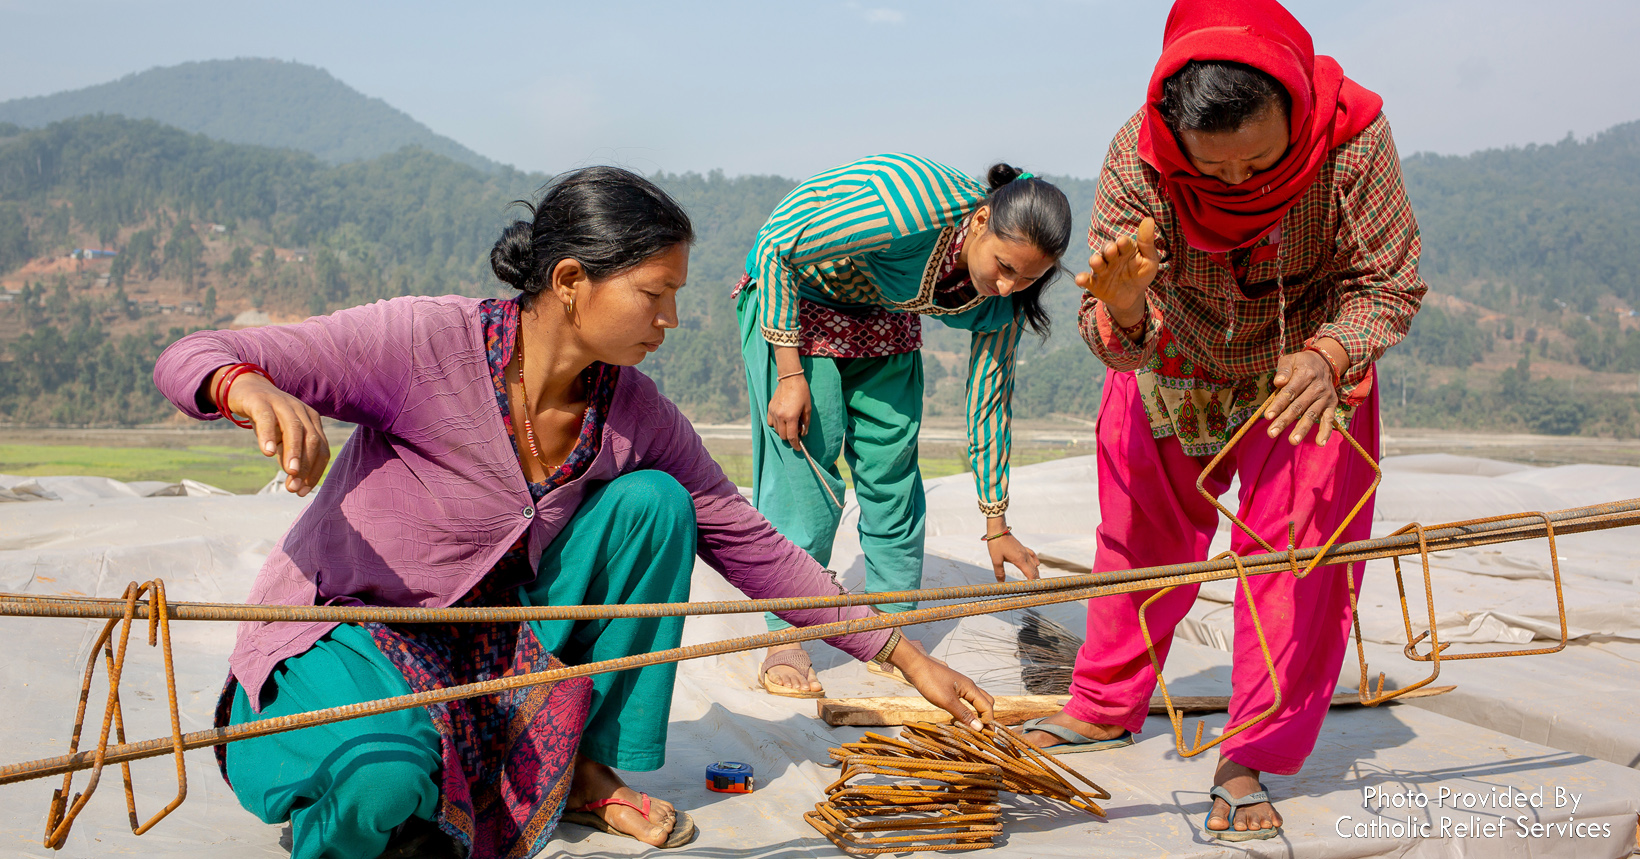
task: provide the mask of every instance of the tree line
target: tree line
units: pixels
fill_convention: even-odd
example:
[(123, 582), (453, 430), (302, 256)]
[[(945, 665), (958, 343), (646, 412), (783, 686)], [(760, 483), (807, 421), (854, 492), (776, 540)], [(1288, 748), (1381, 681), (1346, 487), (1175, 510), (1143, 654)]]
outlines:
[[(13, 339), (1, 360), (53, 370), (0, 376), (0, 419), (16, 422), (139, 423), (163, 417), (169, 408), (155, 396), (114, 409), (91, 408), (76, 391), (92, 385), (93, 363), (42, 352), (72, 334), (76, 350), (110, 341), (105, 324), (130, 310), (122, 288), (133, 278), (169, 277), (190, 284), (205, 274), (196, 223), (219, 223), (248, 244), (237, 246), (221, 272), (244, 280), (257, 308), (315, 314), (383, 298), (413, 294), (496, 295), (507, 289), (488, 274), (487, 252), (503, 226), (520, 213), (508, 204), (529, 197), (551, 177), (508, 169), (486, 173), (414, 147), (366, 161), (333, 166), (296, 151), (224, 143), (151, 122), (101, 116), (63, 121), (34, 131), (0, 127), (0, 272), (40, 255), (67, 253), (84, 236), (109, 246), (124, 238), (109, 275), (116, 299), (76, 309), (51, 304), (46, 285), (12, 303), (11, 311), (34, 335)], [(730, 287), (765, 216), (796, 182), (775, 176), (728, 177), (716, 172), (653, 176), (690, 212), (698, 234), (691, 255), (691, 285), (679, 296), (682, 327), (643, 367), (669, 396), (701, 420), (739, 420), (748, 414)], [(1075, 367), (1083, 383), (1098, 386), (1103, 370), (1082, 348), (1035, 367), (1030, 357), (1022, 368), (1017, 411), (1026, 417), (1061, 412), (1091, 415), (1096, 400), (1036, 375)], [(170, 330), (127, 344), (150, 361), (171, 337)], [(272, 247), (304, 248), (312, 258), (307, 266), (280, 264)], [(1074, 288), (1061, 284), (1056, 314), (1074, 328)], [(148, 373), (132, 364), (121, 390), (142, 391)], [(945, 398), (955, 404), (963, 380), (952, 377), (944, 386)]]
[[(500, 295), (506, 288), (488, 273), (487, 252), (503, 226), (518, 213), (508, 203), (529, 197), (551, 177), (505, 168), (488, 173), (413, 147), (366, 161), (332, 165), (300, 152), (216, 141), (152, 122), (97, 115), (30, 130), (0, 125), (0, 273), (40, 256), (65, 253), (81, 240), (121, 246), (109, 273), (113, 298), (75, 300), (48, 283), (33, 284), (0, 312), (22, 331), (0, 353), (0, 421), (79, 424), (147, 422), (169, 413), (147, 379), (158, 349), (193, 326), (156, 323), (132, 334), (126, 284), (162, 276), (192, 286), (197, 303), (213, 307), (193, 325), (213, 324), (219, 285), (246, 291), (255, 307), (292, 314), (319, 313), (383, 298), (412, 294)], [(1568, 410), (1604, 416), (1550, 421), (1554, 431), (1635, 434), (1640, 427), (1631, 398), (1577, 394), (1531, 376), (1531, 368), (1486, 382), (1426, 383), (1430, 368), (1469, 368), (1499, 344), (1570, 360), (1600, 372), (1640, 372), (1640, 332), (1620, 324), (1612, 303), (1635, 302), (1640, 249), (1624, 232), (1640, 220), (1639, 178), (1615, 168), (1640, 147), (1640, 126), (1630, 124), (1585, 141), (1450, 157), (1414, 155), (1403, 163), (1423, 233), (1426, 276), (1436, 288), (1506, 314), (1508, 330), (1470, 314), (1427, 305), (1388, 363), (1400, 369), (1399, 390), (1384, 399), (1391, 421), (1535, 427), (1542, 397), (1573, 397)], [(749, 416), (730, 290), (762, 219), (796, 182), (777, 176), (728, 177), (717, 171), (653, 176), (690, 212), (697, 228), (689, 286), (679, 295), (682, 326), (642, 368), (693, 417), (710, 421), (741, 420)], [(1045, 297), (1056, 333), (1044, 342), (1028, 336), (1021, 353), (1014, 411), (1022, 417), (1095, 415), (1104, 370), (1075, 333), (1080, 292), (1066, 278)], [(966, 354), (966, 334), (925, 324), (929, 414), (959, 414), (965, 362), (937, 357)], [(210, 267), (198, 227), (219, 223), (234, 238), (231, 255)], [(1054, 176), (1079, 213), (1091, 210), (1094, 181)], [(301, 248), (305, 263), (281, 263), (273, 248)], [(1085, 264), (1085, 249), (1074, 242), (1065, 262), (1073, 270)]]

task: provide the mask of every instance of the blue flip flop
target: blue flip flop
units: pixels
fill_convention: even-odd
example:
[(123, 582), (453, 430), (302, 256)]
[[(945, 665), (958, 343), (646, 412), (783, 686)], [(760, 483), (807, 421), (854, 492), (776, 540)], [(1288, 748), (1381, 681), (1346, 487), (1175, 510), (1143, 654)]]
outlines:
[(1113, 749), (1133, 745), (1134, 739), (1131, 731), (1125, 731), (1116, 737), (1103, 740), (1093, 740), (1066, 727), (1047, 722), (1045, 717), (1025, 721), (1019, 727), (1020, 732), (1039, 731), (1048, 733), (1063, 742), (1045, 748), (1053, 754), (1063, 754)]
[(1212, 816), (1211, 807), (1204, 821), (1203, 830), (1219, 841), (1235, 842), (1272, 839), (1283, 833), (1280, 825), (1267, 829), (1237, 831), (1233, 828), (1237, 811), (1242, 807), (1271, 802), (1266, 787), (1260, 782), (1259, 790), (1237, 799), (1233, 797), (1222, 786), (1214, 786), (1209, 792), (1210, 797), (1224, 800), (1230, 808), (1226, 830), (1214, 830), (1207, 826), (1207, 822)]

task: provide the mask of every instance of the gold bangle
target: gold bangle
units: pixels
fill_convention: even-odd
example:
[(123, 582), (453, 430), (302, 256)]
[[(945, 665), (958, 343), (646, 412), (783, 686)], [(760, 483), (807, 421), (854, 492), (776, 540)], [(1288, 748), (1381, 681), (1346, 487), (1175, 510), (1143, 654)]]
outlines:
[(1002, 531), (995, 534), (982, 536), (982, 541), (988, 542), (1011, 534), (1011, 526), (1005, 526)]
[(903, 636), (899, 628), (894, 628), (890, 636), (881, 650), (870, 661), (876, 664), (882, 665), (887, 663), (893, 652), (903, 638)]
[(777, 383), (791, 377), (800, 376), (804, 375), (805, 371), (801, 369), (777, 376)]

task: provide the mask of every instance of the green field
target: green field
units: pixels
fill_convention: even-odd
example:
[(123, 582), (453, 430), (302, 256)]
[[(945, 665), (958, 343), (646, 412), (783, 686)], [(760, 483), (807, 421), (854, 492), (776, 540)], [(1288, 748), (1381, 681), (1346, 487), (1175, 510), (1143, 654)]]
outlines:
[(156, 481), (175, 482), (188, 478), (237, 493), (254, 493), (271, 479), (278, 468), (270, 458), (259, 455), (253, 447), (197, 446), (176, 449), (155, 447), (116, 447), (40, 444), (0, 444), (0, 473), (27, 476), (85, 475), (106, 477), (121, 481)]
[[(0, 473), (24, 476), (91, 475), (123, 481), (154, 481), (177, 482), (185, 477), (237, 493), (254, 493), (271, 479), (277, 468), (271, 459), (256, 453), (253, 437), (247, 434), (231, 437), (247, 443), (242, 447), (202, 444), (171, 447), (149, 446), (109, 446), (74, 444), (0, 443)], [(749, 440), (705, 439), (709, 452), (738, 486), (750, 486), (753, 480)], [(919, 463), (925, 480), (969, 471), (969, 465), (960, 445), (935, 444), (925, 446)], [(1017, 445), (1012, 457), (1013, 466), (1021, 466), (1082, 452), (1069, 447)], [(339, 450), (344, 436), (332, 439), (332, 454)], [(848, 468), (839, 462), (844, 478), (852, 483)]]

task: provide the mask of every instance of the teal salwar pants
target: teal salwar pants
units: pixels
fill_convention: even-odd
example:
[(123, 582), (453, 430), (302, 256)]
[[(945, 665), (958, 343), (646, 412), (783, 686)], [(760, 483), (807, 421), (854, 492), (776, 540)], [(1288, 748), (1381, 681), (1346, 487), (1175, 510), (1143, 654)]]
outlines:
[[(242, 805), (266, 823), (292, 822), (292, 856), (303, 859), (379, 856), (395, 828), (413, 816), (431, 821), (439, 808), (440, 735), (423, 709), (413, 708), (243, 741), (227, 746), (227, 775)], [(411, 689), (391, 662), (378, 650), (369, 632), (361, 626), (343, 623), (307, 651), (280, 664), (270, 679), (275, 692), (260, 714), (253, 713), (243, 686), (236, 689), (229, 722), (235, 724), (411, 693)]]
[[(423, 709), (415, 708), (238, 742), (227, 747), (227, 775), (242, 805), (266, 823), (292, 822), (293, 859), (379, 856), (396, 827), (413, 817), (432, 820), (439, 809), (440, 736)], [(629, 472), (593, 491), (542, 557), (537, 580), (519, 589), (524, 605), (604, 605), (687, 601), (696, 540), (692, 498), (675, 479), (660, 471)], [(302, 654), (283, 661), (271, 676), (269, 698), (260, 714), (252, 712), (244, 688), (235, 690), (230, 725), (410, 693), (408, 684), (363, 627), (343, 623)], [(665, 738), (676, 667), (668, 664), (592, 676), (594, 690), (579, 752), (591, 759), (622, 770), (654, 770), (664, 763)], [(681, 642), (683, 617), (529, 623), (542, 646), (570, 666), (675, 647)]]
[[(850, 468), (860, 509), (859, 532), (865, 563), (865, 591), (875, 593), (920, 587), (925, 539), (926, 503), (918, 464), (917, 441), (922, 413), (923, 376), (920, 352), (877, 358), (831, 358), (805, 355), (801, 359), (811, 392), (812, 418), (801, 444), (823, 473), (818, 476), (806, 457), (784, 441), (765, 422), (778, 375), (772, 347), (763, 339), (759, 324), (760, 290), (746, 289), (738, 295), (737, 306), (751, 413), (754, 505), (779, 532), (827, 567), (843, 512), (831, 498), (843, 499), (846, 487), (836, 463), (840, 455)], [(768, 628), (774, 632), (791, 626), (773, 614), (767, 614)], [(916, 604), (907, 602), (878, 606), (888, 612), (909, 610)]]

